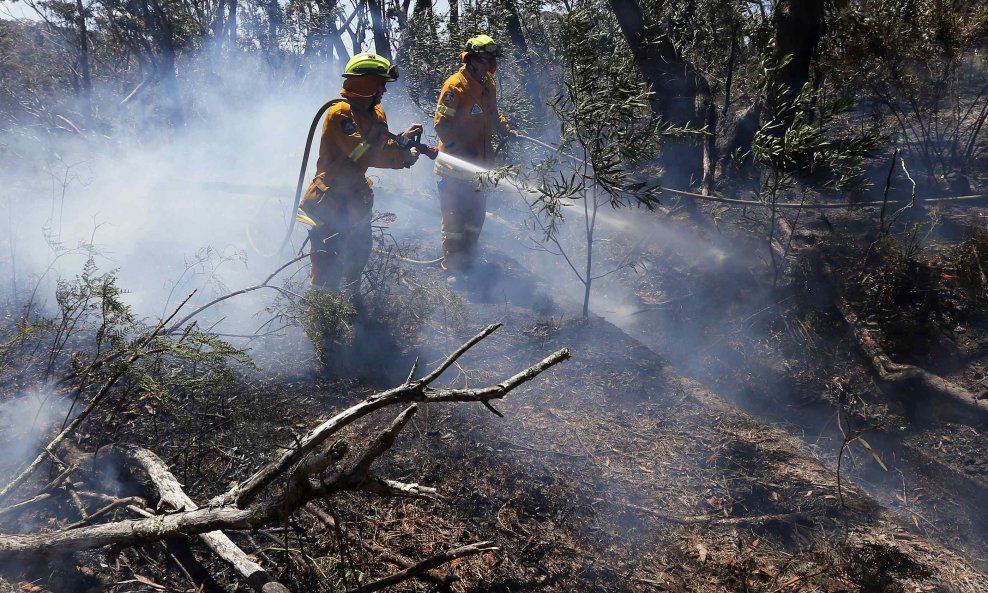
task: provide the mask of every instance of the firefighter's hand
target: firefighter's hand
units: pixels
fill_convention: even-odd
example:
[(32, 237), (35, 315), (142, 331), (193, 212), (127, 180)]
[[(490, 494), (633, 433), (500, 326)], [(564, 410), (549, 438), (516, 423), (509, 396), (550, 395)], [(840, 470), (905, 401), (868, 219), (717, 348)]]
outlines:
[(431, 160), (435, 160), (439, 154), (439, 150), (438, 146), (425, 146), (423, 153), (427, 157)]
[(419, 152), (414, 148), (410, 148), (407, 152), (404, 159), (404, 166), (409, 167), (413, 165), (417, 161), (419, 157)]
[(521, 137), (521, 133), (516, 129), (509, 129), (507, 135), (509, 139), (517, 139)]
[(424, 130), (423, 125), (417, 123), (411, 125), (398, 135), (407, 138), (413, 138), (421, 134)]

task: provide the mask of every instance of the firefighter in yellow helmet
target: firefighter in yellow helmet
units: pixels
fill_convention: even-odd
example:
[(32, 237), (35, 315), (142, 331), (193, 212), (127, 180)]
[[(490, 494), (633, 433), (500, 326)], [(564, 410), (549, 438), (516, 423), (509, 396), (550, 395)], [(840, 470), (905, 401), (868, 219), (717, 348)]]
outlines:
[(350, 59), (345, 67), (341, 98), (332, 103), (325, 118), (320, 144), (316, 175), (308, 187), (301, 203), (301, 209), (316, 225), (310, 230), (311, 250), (311, 281), (314, 286), (330, 290), (346, 289), (351, 292), (357, 292), (362, 272), (369, 258), (372, 246), (371, 218), (373, 203), (372, 183), (365, 175), (369, 167), (399, 169), (411, 166), (419, 158), (415, 148), (403, 148), (399, 143), (403, 137), (411, 139), (422, 132), (422, 124), (414, 124), (396, 137), (388, 132), (386, 115), (380, 104), (387, 83), (398, 79), (397, 68), (386, 59), (374, 53), (360, 53)]
[[(468, 40), (465, 49), (461, 54), (462, 68), (446, 80), (442, 88), (436, 109), (434, 123), (440, 141), (439, 150), (485, 168), (494, 165), (493, 133), (503, 137), (518, 135), (498, 108), (494, 75), (501, 50), (489, 35), (479, 35)], [(441, 177), (438, 184), (442, 223), (441, 245), (443, 253), (442, 268), (453, 274), (469, 274), (476, 256), (477, 244), (486, 215), (486, 195), (470, 176), (437, 161), (435, 171)]]

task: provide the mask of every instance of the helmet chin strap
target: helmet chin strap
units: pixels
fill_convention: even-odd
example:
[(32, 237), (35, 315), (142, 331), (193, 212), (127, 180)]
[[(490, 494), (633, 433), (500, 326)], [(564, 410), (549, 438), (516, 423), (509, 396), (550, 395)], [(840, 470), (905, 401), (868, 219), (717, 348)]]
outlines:
[[(481, 80), (476, 67), (474, 64), (474, 60), (467, 58), (465, 61), (466, 68), (477, 80)], [(497, 69), (496, 58), (487, 58), (489, 65), (487, 72), (487, 74), (494, 75)]]

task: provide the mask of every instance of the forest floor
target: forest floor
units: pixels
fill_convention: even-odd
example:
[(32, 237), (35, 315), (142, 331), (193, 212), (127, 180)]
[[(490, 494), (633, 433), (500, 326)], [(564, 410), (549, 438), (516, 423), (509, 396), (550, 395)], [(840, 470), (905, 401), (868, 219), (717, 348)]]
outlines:
[[(980, 509), (988, 497), (988, 481), (985, 476), (988, 418), (978, 409), (954, 411), (942, 401), (923, 401), (923, 394), (881, 389), (861, 348), (835, 305), (837, 288), (846, 292), (848, 300), (895, 362), (917, 365), (983, 398), (988, 356), (988, 315), (984, 300), (988, 288), (979, 277), (972, 287), (964, 284), (966, 254), (984, 249), (984, 233), (972, 235), (971, 221), (984, 220), (983, 211), (964, 212), (963, 224), (945, 218), (938, 232), (943, 239), (906, 254), (899, 245), (868, 257), (848, 236), (832, 231), (854, 223), (819, 218), (804, 223), (808, 230), (795, 237), (789, 273), (796, 278), (789, 285), (773, 291), (764, 260), (760, 276), (752, 260), (767, 259), (765, 242), (750, 241), (738, 248), (737, 238), (709, 237), (712, 248), (708, 254), (691, 253), (657, 234), (644, 249), (651, 273), (622, 275), (641, 304), (633, 314), (608, 317), (684, 372), (747, 411), (800, 437), (828, 467), (837, 468), (837, 457), (844, 448), (843, 470), (880, 502), (930, 536), (963, 551), (982, 567), (988, 558), (988, 526)], [(836, 290), (812, 268), (805, 253), (824, 249), (840, 273)], [(846, 436), (859, 430), (871, 452), (858, 441), (844, 446)], [(700, 298), (674, 299), (681, 294), (704, 295)]]
[[(707, 236), (702, 250), (675, 231), (682, 219), (642, 239), (632, 233), (605, 245), (609, 261), (622, 261), (632, 248), (640, 265), (615, 274), (604, 295), (624, 287), (622, 297), (599, 296), (590, 320), (574, 319), (570, 300), (531, 263), (493, 248), (486, 254), (497, 281), (465, 293), (465, 321), (450, 324), (441, 313), (409, 342), (394, 350), (377, 351), (365, 372), (327, 373), (311, 357), (250, 379), (225, 409), (182, 432), (162, 432), (146, 418), (139, 400), (112, 426), (95, 425), (81, 436), (80, 451), (92, 451), (108, 439), (150, 446), (169, 463), (194, 499), (202, 502), (250, 473), (270, 452), (346, 406), (401, 380), (415, 357), (428, 367), (488, 322), (505, 326), (468, 353), (444, 380), (447, 385), (478, 385), (507, 376), (563, 346), (574, 356), (497, 404), (502, 419), (477, 404), (427, 406), (380, 464), (382, 475), (438, 488), (440, 502), (396, 501), (353, 495), (318, 503), (282, 527), (231, 536), (296, 591), (345, 591), (397, 569), (381, 555), (354, 545), (354, 538), (372, 541), (414, 560), (467, 541), (493, 540), (502, 550), (458, 561), (445, 569), (461, 578), (454, 590), (478, 592), (562, 591), (787, 592), (988, 591), (984, 521), (981, 424), (914, 416), (907, 405), (879, 397), (853, 340), (817, 284), (795, 282), (781, 293), (765, 281), (766, 263), (756, 265), (758, 244)], [(244, 589), (223, 565), (193, 543), (194, 559), (162, 544), (80, 553), (69, 559), (0, 567), (9, 581), (22, 591), (135, 591)], [(984, 376), (985, 317), (971, 314), (955, 334), (968, 363), (945, 371), (920, 356), (912, 358), (973, 389)], [(19, 519), (19, 528), (31, 531), (52, 512), (72, 513), (65, 502)], [(840, 476), (835, 469), (845, 433), (875, 426), (862, 434), (871, 450), (857, 441), (847, 444)], [(354, 430), (370, 433), (391, 419), (378, 415)], [(434, 591), (434, 584), (410, 581), (395, 591)], [(335, 516), (352, 534), (348, 539), (325, 522)], [(507, 226), (488, 223), (488, 235), (510, 234)], [(114, 495), (133, 494), (133, 484), (121, 483)]]

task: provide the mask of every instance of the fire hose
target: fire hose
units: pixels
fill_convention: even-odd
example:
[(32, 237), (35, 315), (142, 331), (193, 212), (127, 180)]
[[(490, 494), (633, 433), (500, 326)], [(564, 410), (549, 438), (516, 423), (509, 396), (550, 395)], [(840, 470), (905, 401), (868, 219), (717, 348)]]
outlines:
[(562, 151), (561, 147), (555, 146), (552, 145), (529, 136), (523, 135), (519, 133), (517, 136), (519, 139), (527, 141), (557, 153), (567, 158), (583, 164), (588, 165), (587, 161), (569, 153)]
[[(872, 208), (913, 202), (891, 201), (873, 201), (848, 204), (840, 203), (824, 203), (784, 202), (768, 203), (756, 200), (749, 200), (723, 197), (714, 195), (707, 195), (664, 187), (660, 191), (678, 196), (695, 200), (728, 204), (738, 206), (769, 207), (777, 209), (835, 209), (860, 207), (867, 208)], [(554, 152), (579, 163), (588, 164), (585, 160), (563, 151), (560, 147), (554, 146), (531, 137), (519, 134), (518, 138), (527, 141)], [(983, 201), (988, 199), (988, 194), (978, 194), (976, 195), (955, 196), (940, 198), (929, 198), (921, 200), (913, 200), (917, 202), (929, 202), (933, 203), (950, 202)]]

